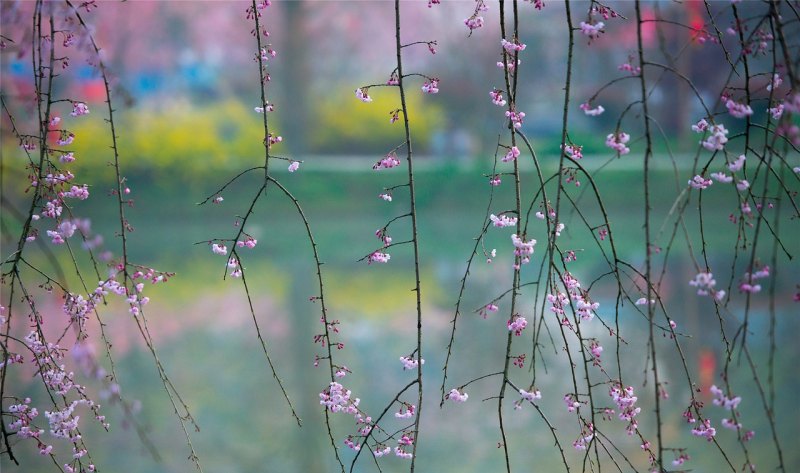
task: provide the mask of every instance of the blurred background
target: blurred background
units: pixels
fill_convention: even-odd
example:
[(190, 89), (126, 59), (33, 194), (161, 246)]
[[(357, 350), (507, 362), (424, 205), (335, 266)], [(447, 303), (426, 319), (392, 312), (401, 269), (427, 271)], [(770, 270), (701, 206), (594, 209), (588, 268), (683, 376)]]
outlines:
[[(160, 357), (202, 428), (192, 438), (206, 472), (334, 471), (317, 394), (327, 385), (325, 370), (315, 369), (313, 337), (320, 329), (313, 261), (293, 204), (272, 189), (259, 204), (246, 230), (260, 242), (243, 262), (270, 353), (305, 426), (297, 428), (264, 362), (240, 280), (223, 280), (224, 260), (210, 252), (206, 240), (235, 236), (234, 221), (245, 212), (260, 183), (249, 175), (225, 192), (221, 205), (197, 205), (242, 169), (263, 163), (261, 116), (252, 111), (261, 99), (251, 22), (244, 18), (248, 2), (144, 2), (102, 2), (88, 16), (114, 78), (115, 106), (124, 173), (135, 204), (126, 212), (135, 231), (129, 236), (130, 260), (177, 274), (166, 285), (149, 287), (148, 320)], [(390, 112), (400, 106), (395, 89), (373, 88), (369, 105), (353, 97), (356, 87), (386, 82), (394, 66), (394, 4), (382, 1), (276, 1), (263, 16), (276, 57), (269, 62), (270, 127), (284, 138), (274, 151), (303, 163), (293, 175), (280, 164), (274, 175), (298, 197), (311, 222), (323, 261), (331, 317), (340, 320), (344, 349), (334, 355), (355, 373), (344, 381), (368, 412), (377, 413), (410, 378), (396, 359), (414, 350), (413, 259), (409, 248), (396, 247), (389, 265), (368, 265), (357, 260), (379, 247), (373, 232), (406, 209), (405, 194), (397, 190), (392, 204), (377, 198), (384, 188), (405, 182), (402, 168), (375, 173), (371, 165), (403, 141), (401, 124), (389, 124)], [(409, 102), (417, 174), (425, 322), (426, 412), (419, 454), (420, 472), (492, 472), (503, 467), (494, 403), (480, 400), (497, 395), (497, 379), (471, 385), (468, 403), (438, 408), (440, 372), (461, 277), (485, 217), (494, 153), (504, 125), (502, 111), (490, 102), (489, 91), (502, 87), (496, 5), (484, 14), (486, 26), (470, 35), (462, 20), (473, 14), (474, 2), (458, 1), (428, 9), (425, 2), (403, 2), (404, 42), (437, 40), (435, 55), (424, 44), (403, 50), (406, 70), (440, 78), (440, 94), (424, 95), (413, 77)], [(588, 45), (585, 36), (577, 36), (569, 137), (580, 146), (605, 201), (623, 259), (640, 266), (644, 263), (640, 121), (636, 108), (622, 120), (621, 128), (633, 136), (630, 155), (617, 158), (603, 145), (622, 111), (639, 96), (632, 79), (614, 84), (592, 103), (607, 109), (600, 117), (586, 117), (577, 107), (607, 82), (628, 73), (617, 69), (635, 50), (635, 22), (612, 18), (601, 38)], [(123, 305), (104, 312), (123, 393), (140, 407), (136, 416), (162, 457), (156, 461), (115, 406), (104, 407), (113, 431), (101, 435), (87, 417), (85, 435), (101, 472), (179, 472), (192, 470), (181, 433), (150, 356)], [(542, 12), (522, 3), (521, 40), (528, 45), (521, 57), (518, 108), (527, 114), (523, 131), (531, 138), (546, 175), (557, 171), (567, 47), (563, 4), (552, 0)], [(74, 206), (75, 214), (88, 218), (111, 256), (119, 253), (115, 199), (106, 195), (113, 182), (102, 78), (77, 54), (57, 82), (58, 94), (88, 103), (92, 114), (73, 120), (66, 105), (57, 110), (75, 136), (76, 180), (92, 184), (93, 197)], [(498, 257), (488, 265), (480, 255), (470, 273), (447, 390), (503, 367), (507, 303), (485, 320), (473, 312), (510, 286), (512, 274), (507, 232), (489, 232), (485, 248), (498, 248)], [(656, 228), (666, 243), (675, 220), (668, 212), (696, 170), (697, 137), (689, 126), (705, 115), (689, 86), (671, 76), (654, 74), (651, 106), (661, 134), (653, 164)], [(698, 273), (685, 241), (673, 247), (661, 294), (683, 334), (688, 366), (700, 389), (718, 383), (723, 346), (713, 305), (686, 284)], [(721, 49), (697, 41), (686, 28), (645, 29), (647, 53), (682, 70), (708, 104), (715, 104), (730, 71)], [(799, 272), (796, 263), (787, 263), (775, 280), (778, 354), (774, 376), (780, 433), (787, 448), (798, 419), (795, 408), (798, 309), (792, 300)], [(15, 40), (2, 51), (2, 90), (21, 124), (31, 123), (32, 75), (27, 33), (33, 2), (2, 2), (2, 34)], [(723, 457), (691, 434), (679, 415), (688, 405), (683, 368), (666, 338), (660, 347), (667, 386), (675, 391), (666, 404), (665, 440), (672, 448), (688, 447), (694, 471), (716, 471)], [(702, 194), (709, 264), (722, 287), (742, 275), (729, 264), (738, 233), (727, 217), (739, 207), (737, 192), (719, 185)], [(513, 466), (555, 471), (561, 461), (546, 425), (530, 407), (514, 412), (508, 405)], [(576, 468), (584, 457), (569, 446), (581, 431), (560, 400), (567, 389), (561, 347), (546, 341), (544, 366), (537, 366), (543, 409), (556, 426)], [(9, 208), (24, 208), (24, 158), (3, 117), (3, 255), (21, 228)], [(742, 424), (757, 431), (750, 453), (768, 470), (776, 465), (767, 423), (745, 364), (736, 364), (733, 388), (742, 398)], [(627, 384), (642, 386), (647, 323), (639, 312), (626, 305), (621, 314)], [(588, 283), (608, 270), (578, 214), (566, 217), (568, 244), (579, 254), (570, 271)], [(701, 27), (707, 16), (702, 2), (648, 3), (644, 14)], [(768, 355), (769, 306), (766, 292), (751, 304), (752, 350), (763, 368)], [(21, 468), (0, 457), (3, 471), (47, 471), (48, 465), (31, 447), (20, 444)], [(601, 280), (592, 291), (601, 316), (612, 322), (616, 283)], [(619, 422), (605, 428), (619, 439), (619, 447), (643, 466), (645, 455)], [(797, 221), (788, 221), (780, 230), (790, 254), (800, 253)], [(514, 206), (511, 185), (496, 188), (492, 214)], [(726, 330), (734, 331), (745, 300), (734, 290)], [(699, 226), (696, 205), (691, 204), (684, 223), (696, 246)], [(352, 417), (334, 418), (338, 443), (353, 430)], [(570, 192), (591, 214), (598, 211), (585, 187)], [(385, 472), (402, 471), (407, 463), (391, 456), (380, 463)], [(35, 398), (42, 393), (25, 376), (11, 380)], [(650, 387), (639, 397), (646, 419), (653, 421)], [(800, 453), (788, 448), (783, 457), (790, 470), (800, 468)], [(573, 3), (574, 24), (586, 18), (589, 2)], [(633, 18), (633, 2), (610, 2), (624, 17)], [(531, 165), (523, 175), (529, 200), (536, 188)], [(403, 241), (410, 232), (402, 222), (392, 226), (395, 241)], [(734, 446), (735, 433), (718, 429), (721, 446)], [(527, 366), (513, 375), (524, 386), (532, 377)], [(595, 330), (610, 354), (614, 345), (604, 329)], [(743, 121), (726, 119), (731, 136), (742, 130)], [(524, 291), (530, 316), (537, 290)], [(767, 102), (754, 103), (755, 116), (763, 120)], [(52, 317), (61, 317), (59, 297), (52, 297)], [(530, 340), (518, 340), (513, 352), (529, 351)], [(767, 262), (773, 246), (765, 242), (758, 254)], [(374, 471), (372, 462), (361, 459), (358, 471)], [(727, 27), (731, 18), (720, 12), (715, 21)], [(726, 412), (709, 408), (709, 416), (718, 421)], [(758, 8), (745, 2), (740, 6), (745, 16)], [(753, 66), (769, 70), (769, 61), (762, 57)], [(640, 421), (641, 428), (652, 435), (652, 422)], [(533, 263), (522, 280), (537, 277)], [(533, 236), (545, 226), (532, 222)], [(51, 264), (36, 250), (41, 265)]]

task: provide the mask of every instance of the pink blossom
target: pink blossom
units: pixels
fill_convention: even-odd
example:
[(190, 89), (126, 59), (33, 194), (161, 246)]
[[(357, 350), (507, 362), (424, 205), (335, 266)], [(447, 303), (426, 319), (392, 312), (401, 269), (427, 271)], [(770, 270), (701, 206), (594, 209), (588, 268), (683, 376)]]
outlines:
[(521, 128), (525, 114), (524, 112), (506, 111), (505, 115), (511, 122), (514, 128)]
[(388, 169), (399, 166), (400, 162), (395, 152), (391, 152), (383, 158), (376, 163), (373, 167), (374, 170), (384, 169)]
[(608, 392), (610, 396), (620, 410), (618, 416), (620, 420), (628, 421), (630, 425), (634, 422), (633, 418), (641, 412), (641, 408), (635, 406), (638, 399), (638, 397), (634, 395), (634, 390), (632, 386), (629, 386), (623, 389), (619, 383), (614, 383)]
[(507, 323), (508, 330), (512, 332), (517, 336), (520, 336), (522, 332), (527, 326), (527, 320), (522, 316), (517, 315), (516, 317), (512, 317)]
[(411, 370), (416, 368), (420, 364), (424, 364), (425, 362), (423, 358), (418, 360), (411, 357), (400, 357), (400, 360), (403, 365), (403, 370)]
[(631, 63), (632, 61), (632, 57), (629, 61), (618, 66), (618, 70), (622, 71), (626, 71), (635, 76), (635, 75), (639, 75), (641, 72), (641, 67), (637, 66), (633, 66)]
[(391, 447), (387, 446), (383, 446), (383, 448), (378, 448), (375, 450), (373, 452), (376, 457), (381, 457), (391, 452)]
[(439, 92), (438, 86), (440, 81), (437, 79), (430, 79), (430, 81), (426, 81), (420, 89), (425, 93), (431, 94), (435, 94)]
[(60, 162), (65, 164), (73, 162), (75, 160), (74, 153), (72, 152), (68, 152), (70, 153), (62, 154), (59, 158)]
[(582, 146), (579, 146), (571, 144), (565, 146), (564, 149), (565, 153), (571, 158), (575, 160), (583, 159), (582, 150)]
[(734, 162), (728, 164), (727, 166), (730, 171), (735, 172), (741, 170), (743, 166), (746, 159), (745, 154), (741, 154)]
[(573, 299), (576, 300), (576, 313), (582, 320), (589, 321), (594, 318), (594, 313), (599, 307), (599, 303), (586, 300), (581, 294), (576, 291), (571, 294)]
[(394, 451), (395, 451), (395, 455), (400, 458), (407, 459), (413, 458), (413, 454), (407, 452), (403, 449), (401, 447), (397, 446)]
[(702, 190), (707, 188), (714, 183), (711, 179), (704, 179), (701, 175), (696, 175), (694, 178), (688, 181), (689, 186), (693, 188)]
[(705, 119), (702, 119), (695, 124), (691, 126), (692, 130), (697, 133), (702, 133), (708, 130), (710, 125), (709, 124)]
[(729, 114), (737, 118), (744, 118), (753, 114), (752, 108), (748, 105), (736, 102), (729, 98), (725, 95), (723, 95), (722, 100), (725, 104), (728, 110)]
[(374, 251), (369, 257), (368, 263), (369, 262), (370, 263), (374, 262), (383, 263), (388, 263), (391, 257), (389, 254), (378, 251)]
[(564, 396), (563, 400), (569, 412), (575, 412), (580, 406), (581, 404), (570, 394), (568, 394)]
[(599, 360), (603, 351), (603, 347), (599, 345), (597, 341), (593, 340), (590, 346), (590, 351), (594, 357), (595, 359)]
[(274, 111), (274, 104), (269, 104), (271, 103), (267, 102), (265, 107), (254, 107), (254, 111), (257, 113), (271, 112)]
[(721, 290), (718, 291), (714, 289), (716, 282), (711, 272), (702, 272), (697, 274), (693, 280), (689, 281), (689, 285), (697, 288), (697, 294), (702, 296), (707, 295), (712, 295), (717, 300), (721, 300), (725, 295), (725, 291)]
[(250, 249), (253, 249), (257, 244), (257, 240), (254, 238), (248, 235), (245, 240), (241, 240), (236, 242), (236, 246), (240, 248), (246, 247)]
[(413, 405), (406, 405), (404, 404), (399, 411), (395, 413), (395, 417), (403, 419), (404, 418), (410, 418), (414, 416), (416, 407)]
[(526, 241), (514, 234), (510, 237), (515, 248), (514, 255), (522, 258), (522, 263), (524, 264), (530, 261), (530, 255), (532, 255), (534, 251), (534, 247), (536, 243), (536, 239), (533, 239)]
[(627, 133), (621, 132), (617, 133), (613, 133), (608, 135), (605, 143), (607, 147), (609, 147), (617, 151), (621, 155), (629, 154), (630, 150), (625, 144), (630, 141), (630, 137)]
[(490, 93), (490, 97), (492, 98), (492, 102), (496, 105), (501, 107), (506, 105), (506, 100), (504, 100), (502, 91), (497, 89), (493, 89)]
[(489, 183), (491, 186), (495, 186), (495, 187), (500, 185), (502, 181), (499, 175), (494, 175), (494, 176), (490, 178)]
[(368, 94), (368, 88), (364, 87), (366, 88), (360, 88), (355, 90), (355, 94), (358, 99), (365, 103), (368, 103), (373, 101), (373, 100)]
[(781, 103), (778, 103), (775, 107), (769, 108), (767, 110), (770, 114), (774, 120), (776, 120), (780, 119), (783, 114), (785, 106)]
[(528, 401), (533, 402), (534, 400), (538, 400), (542, 398), (542, 396), (539, 390), (535, 389), (529, 392), (523, 389), (519, 389), (519, 393), (522, 398)]
[(262, 48), (260, 51), (260, 56), (262, 60), (263, 61), (267, 61), (271, 58), (272, 58), (276, 57), (277, 53), (273, 49), (269, 48)]
[(593, 431), (590, 423), (588, 434), (586, 431), (582, 431), (578, 439), (573, 442), (573, 447), (577, 450), (582, 450), (580, 451), (586, 450), (594, 437)]
[(216, 243), (212, 243), (212, 252), (219, 255), (226, 255), (227, 253), (227, 248), (225, 245), (221, 245)]
[(710, 151), (720, 151), (724, 149), (724, 145), (728, 140), (727, 136), (728, 130), (723, 125), (719, 124), (717, 125), (713, 125), (710, 129), (710, 135), (704, 140), (700, 142), (703, 147)]
[[(515, 68), (521, 64), (521, 60), (519, 58), (516, 62), (516, 66), (513, 62), (509, 61), (507, 63), (507, 69), (512, 72), (516, 69)], [(503, 61), (498, 61), (496, 64), (498, 68), (502, 68), (506, 67), (506, 66)]]
[(504, 162), (509, 162), (514, 160), (518, 157), (520, 156), (520, 151), (517, 146), (512, 146), (502, 159), (500, 160)]
[(337, 382), (331, 382), (328, 388), (319, 394), (320, 400), (320, 404), (323, 405), (333, 413), (343, 412), (353, 415), (359, 415), (357, 407), (360, 403), (360, 398), (351, 398), (351, 391), (345, 389), (342, 385)]
[(57, 144), (60, 146), (64, 146), (72, 144), (76, 136), (72, 133), (66, 133), (62, 132), (61, 137), (57, 140)]
[(772, 80), (766, 87), (766, 91), (771, 91), (779, 87), (783, 82), (783, 80), (780, 75), (776, 73), (775, 75), (774, 73)]
[(88, 107), (85, 103), (81, 102), (73, 102), (73, 111), (69, 114), (74, 117), (88, 114), (90, 113)]
[(711, 173), (711, 177), (715, 180), (722, 183), (730, 183), (733, 181), (733, 177), (729, 176), (722, 172)]
[(457, 389), (453, 389), (447, 394), (446, 398), (452, 401), (461, 403), (466, 402), (469, 396), (466, 392), (462, 392)]
[(508, 41), (505, 39), (501, 39), (501, 44), (507, 53), (513, 55), (514, 53), (523, 51), (526, 47), (526, 45), (521, 43), (515, 38), (513, 42)]
[(711, 442), (716, 434), (716, 428), (711, 427), (711, 423), (709, 419), (706, 419), (692, 429), (691, 431), (692, 435), (704, 437), (710, 442)]
[(389, 202), (393, 201), (392, 200), (392, 198), (391, 194), (386, 193), (382, 193), (378, 196), (383, 200)]
[(516, 225), (518, 218), (516, 217), (508, 217), (507, 215), (503, 214), (499, 217), (493, 214), (490, 215), (490, 220), (495, 227), (507, 227)]
[(740, 292), (751, 293), (751, 294), (760, 292), (762, 288), (760, 284), (752, 284), (744, 282), (739, 284), (739, 290)]
[(288, 171), (290, 172), (294, 172), (298, 170), (300, 166), (300, 162), (298, 161), (291, 161), (289, 166), (288, 167)]
[(594, 24), (587, 23), (582, 21), (580, 24), (581, 33), (586, 36), (590, 38), (590, 41), (597, 38), (603, 31), (604, 26), (605, 26), (603, 22), (598, 22)]
[(737, 423), (735, 422), (731, 419), (723, 418), (720, 422), (723, 427), (733, 430), (738, 430), (742, 427), (741, 423)]
[(480, 28), (484, 25), (484, 20), (482, 16), (472, 16), (464, 20), (464, 23), (471, 31)]
[(598, 116), (605, 112), (605, 108), (600, 105), (594, 108), (591, 108), (590, 104), (587, 102), (580, 105), (580, 109), (588, 116)]

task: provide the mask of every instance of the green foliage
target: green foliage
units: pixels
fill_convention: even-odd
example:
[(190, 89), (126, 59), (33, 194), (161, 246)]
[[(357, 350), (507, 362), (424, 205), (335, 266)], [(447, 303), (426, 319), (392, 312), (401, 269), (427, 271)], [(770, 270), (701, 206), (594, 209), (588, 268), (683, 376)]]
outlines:
[[(348, 93), (338, 91), (329, 95), (327, 100), (318, 103), (314, 124), (310, 129), (314, 131), (309, 137), (309, 148), (316, 153), (350, 154), (357, 153), (378, 153), (390, 146), (397, 146), (403, 141), (402, 126), (402, 118), (395, 124), (390, 123), (391, 112), (401, 107), (397, 88), (370, 88), (371, 103), (364, 103), (355, 98), (352, 92)], [(415, 87), (405, 95), (410, 112), (409, 118), (415, 147), (425, 148), (431, 140), (434, 131), (443, 122), (444, 112), (441, 106), (437, 105), (435, 97), (425, 96)]]
[[(233, 99), (214, 103), (207, 106), (180, 105), (172, 104), (165, 108), (132, 110), (118, 116), (117, 126), (120, 148), (125, 155), (125, 169), (134, 171), (147, 170), (154, 173), (179, 171), (184, 174), (194, 174), (211, 169), (229, 168), (257, 165), (263, 161), (263, 127), (260, 116)], [(100, 177), (111, 177), (112, 170), (106, 163), (114, 160), (110, 150), (99, 155), (96, 150), (109, 149), (110, 141), (107, 131), (107, 126), (99, 109), (97, 113), (75, 121), (70, 130), (78, 136), (71, 148), (75, 151), (77, 173), (100, 173)], [(279, 132), (280, 128), (271, 115), (271, 129)], [(275, 151), (280, 153), (280, 145), (276, 145)]]

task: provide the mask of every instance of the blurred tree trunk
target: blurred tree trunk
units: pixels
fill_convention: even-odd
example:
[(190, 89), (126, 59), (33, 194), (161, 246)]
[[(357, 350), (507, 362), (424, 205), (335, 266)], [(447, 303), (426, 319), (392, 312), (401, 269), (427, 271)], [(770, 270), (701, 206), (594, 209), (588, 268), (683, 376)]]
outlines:
[(282, 96), (284, 100), (282, 107), (287, 111), (281, 114), (281, 119), (285, 125), (286, 144), (289, 152), (293, 158), (302, 159), (308, 148), (306, 144), (306, 124), (309, 117), (308, 103), (306, 92), (311, 89), (310, 82), (307, 51), (309, 46), (305, 32), (304, 15), (307, 2), (299, 0), (283, 2), (283, 7), (286, 42), (283, 51), (279, 51), (285, 80), (282, 81)]

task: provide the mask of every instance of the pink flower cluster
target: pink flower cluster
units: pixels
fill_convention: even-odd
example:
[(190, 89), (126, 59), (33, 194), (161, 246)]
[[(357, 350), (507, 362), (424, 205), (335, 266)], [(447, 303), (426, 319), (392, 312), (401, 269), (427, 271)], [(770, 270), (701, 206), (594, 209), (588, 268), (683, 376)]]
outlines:
[(320, 400), (320, 404), (323, 405), (333, 413), (337, 413), (341, 412), (353, 415), (360, 415), (358, 408), (360, 402), (360, 398), (351, 398), (351, 391), (345, 389), (342, 385), (337, 382), (331, 382), (328, 388), (327, 388), (319, 394)]
[(573, 446), (576, 450), (580, 450), (582, 451), (587, 449), (594, 437), (593, 428), (593, 424), (589, 423), (586, 428), (582, 429), (580, 436), (573, 442)]
[(524, 112), (510, 111), (505, 111), (505, 115), (511, 122), (515, 129), (521, 128), (525, 114)]
[(466, 392), (462, 392), (454, 388), (446, 395), (446, 398), (452, 401), (461, 403), (466, 402), (469, 396)]
[(425, 361), (424, 359), (414, 359), (412, 355), (407, 357), (400, 357), (399, 359), (403, 366), (403, 370), (412, 370), (417, 368), (420, 364), (424, 365)]
[(368, 88), (364, 87), (365, 88), (360, 88), (355, 90), (355, 94), (358, 99), (365, 103), (368, 103), (373, 101), (373, 100), (368, 94)]
[(73, 102), (73, 111), (69, 114), (74, 117), (88, 114), (90, 113), (88, 107), (85, 103), (81, 102)]
[(589, 321), (593, 319), (595, 315), (595, 311), (599, 308), (599, 303), (588, 300), (588, 294), (583, 291), (578, 280), (568, 272), (564, 272), (563, 277), (564, 283), (569, 295), (563, 293), (549, 294), (546, 297), (551, 306), (550, 310), (560, 317), (565, 317), (565, 307), (568, 305), (570, 297), (575, 303), (576, 314), (584, 321)]
[(476, 3), (474, 11), (472, 15), (464, 20), (464, 24), (467, 26), (470, 31), (470, 34), (476, 29), (480, 28), (484, 26), (484, 18), (479, 15), (483, 12), (488, 11), (488, 7), (483, 0), (476, 0)]
[(369, 255), (368, 263), (376, 262), (379, 263), (388, 263), (391, 257), (388, 253), (384, 253), (379, 251), (376, 251)]
[(468, 27), (470, 31), (483, 27), (484, 23), (484, 20), (482, 16), (474, 15), (464, 20), (464, 24)]
[(768, 265), (763, 268), (753, 273), (746, 272), (743, 276), (744, 281), (739, 284), (739, 291), (752, 294), (760, 292), (762, 288), (760, 284), (755, 284), (754, 281), (770, 276), (770, 269)]
[(630, 149), (626, 145), (630, 139), (630, 135), (626, 133), (622, 132), (618, 132), (607, 135), (605, 145), (610, 148), (616, 150), (619, 155), (624, 155), (629, 153)]
[(641, 408), (635, 406), (638, 399), (634, 394), (633, 386), (629, 386), (623, 389), (622, 385), (618, 383), (613, 383), (609, 391), (609, 395), (617, 406), (620, 411), (618, 415), (619, 419), (625, 421), (629, 422), (628, 433), (630, 435), (634, 432), (638, 425), (634, 419), (641, 411)]
[[(503, 162), (508, 162), (516, 160), (520, 155), (520, 151), (517, 146), (512, 146), (504, 156), (501, 160)], [(505, 113), (508, 115), (508, 112)]]
[(712, 385), (709, 389), (710, 393), (714, 395), (714, 399), (711, 401), (714, 405), (722, 407), (728, 410), (732, 410), (736, 409), (741, 401), (741, 397), (737, 396), (732, 398), (727, 397), (723, 391), (715, 385)]
[(388, 169), (396, 167), (400, 165), (400, 162), (395, 152), (393, 151), (380, 160), (373, 166), (373, 170)]
[(716, 429), (711, 426), (711, 421), (708, 419), (702, 421), (695, 425), (691, 430), (692, 435), (703, 437), (705, 437), (710, 443), (716, 435)]
[(598, 22), (595, 24), (587, 23), (582, 21), (580, 24), (581, 33), (589, 38), (591, 41), (597, 38), (602, 33), (604, 33), (603, 29), (605, 25), (603, 22)]
[(510, 217), (504, 214), (500, 215), (499, 217), (493, 214), (490, 215), (490, 220), (495, 227), (508, 227), (516, 225), (518, 218), (516, 217)]
[(250, 249), (252, 249), (256, 246), (257, 242), (257, 240), (251, 236), (247, 235), (246, 234), (246, 239), (242, 240), (236, 242), (236, 246), (240, 248), (246, 247)]
[(524, 264), (528, 263), (530, 261), (530, 257), (534, 252), (534, 247), (537, 242), (535, 239), (527, 240), (527, 241), (519, 237), (516, 233), (511, 235), (512, 242), (515, 248), (514, 252), (515, 256), (521, 257), (521, 263)]
[(439, 80), (435, 78), (425, 82), (421, 88), (421, 90), (425, 93), (431, 94), (435, 94), (439, 92)]
[(501, 39), (501, 44), (504, 49), (507, 53), (512, 55), (518, 52), (523, 51), (526, 47), (526, 45), (521, 43), (515, 38), (513, 42), (508, 41), (505, 39)]
[(702, 296), (711, 295), (716, 300), (722, 300), (726, 293), (724, 290), (715, 290), (716, 281), (713, 276), (713, 273), (709, 272), (699, 272), (693, 280), (689, 281), (689, 285), (697, 288), (697, 294)]
[(414, 417), (416, 410), (416, 406), (411, 404), (403, 403), (399, 411), (395, 413), (395, 417), (401, 419)]
[(699, 133), (709, 131), (710, 133), (704, 140), (699, 143), (706, 149), (710, 151), (720, 151), (724, 149), (724, 146), (728, 140), (727, 136), (728, 130), (721, 124), (710, 126), (704, 119), (691, 127), (694, 131)]
[(564, 146), (564, 151), (567, 156), (575, 160), (579, 160), (583, 158), (582, 151), (583, 147), (577, 145), (572, 144)]
[(509, 331), (513, 332), (515, 336), (520, 336), (522, 332), (527, 326), (527, 321), (524, 316), (516, 315), (507, 321), (507, 326)]
[(688, 181), (688, 185), (693, 188), (701, 190), (707, 188), (713, 184), (713, 181), (710, 179), (706, 179), (699, 175), (695, 175), (692, 179)]
[(507, 102), (506, 101), (503, 97), (503, 92), (502, 91), (497, 89), (493, 89), (490, 93), (490, 96), (492, 100), (493, 104), (497, 105), (498, 106), (505, 106)]
[(753, 114), (753, 110), (749, 105), (736, 102), (728, 97), (727, 95), (723, 95), (721, 99), (725, 104), (729, 114), (737, 118), (745, 118)]
[(563, 401), (567, 408), (568, 412), (575, 412), (580, 407), (581, 403), (571, 394), (566, 394), (563, 399)]
[(519, 393), (522, 398), (523, 399), (530, 402), (541, 399), (542, 397), (541, 393), (537, 388), (532, 391), (527, 391), (519, 388)]
[(598, 116), (605, 112), (605, 108), (600, 105), (594, 108), (591, 108), (591, 105), (587, 102), (580, 104), (580, 109), (588, 116)]

